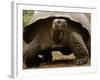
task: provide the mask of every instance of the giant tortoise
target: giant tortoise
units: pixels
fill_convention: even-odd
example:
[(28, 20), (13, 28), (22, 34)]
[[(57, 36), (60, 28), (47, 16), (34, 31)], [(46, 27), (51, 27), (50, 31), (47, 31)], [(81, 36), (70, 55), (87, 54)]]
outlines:
[(87, 63), (90, 57), (90, 43), (91, 39), (90, 30), (90, 21), (85, 14), (86, 13), (77, 13), (61, 12), (43, 11), (36, 11), (36, 15), (35, 13), (32, 19), (32, 23), (24, 28), (23, 35), (23, 39), (26, 44), (26, 46), (24, 46), (23, 53), (23, 61), (26, 66), (29, 67), (39, 66), (42, 61), (52, 61), (52, 57), (51, 52), (54, 51), (60, 51), (62, 54), (67, 55), (71, 54), (72, 52), (75, 56), (74, 64), (75, 63), (77, 65), (82, 65)]

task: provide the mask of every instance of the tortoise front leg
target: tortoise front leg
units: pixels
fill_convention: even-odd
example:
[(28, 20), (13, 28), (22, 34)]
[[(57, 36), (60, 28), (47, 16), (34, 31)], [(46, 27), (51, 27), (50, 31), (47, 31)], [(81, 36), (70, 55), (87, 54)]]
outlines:
[(38, 66), (39, 64), (39, 59), (37, 55), (39, 53), (40, 49), (40, 45), (38, 40), (36, 39), (34, 39), (31, 43), (27, 44), (28, 45), (24, 47), (23, 54), (23, 60), (24, 64), (28, 67)]
[(75, 55), (76, 59), (75, 60), (75, 64), (79, 65), (86, 64), (88, 62), (89, 56), (88, 50), (85, 44), (85, 42), (84, 42), (82, 37), (80, 36), (82, 35), (77, 34), (79, 33), (74, 32), (72, 33), (71, 34), (69, 38), (69, 45), (71, 49)]

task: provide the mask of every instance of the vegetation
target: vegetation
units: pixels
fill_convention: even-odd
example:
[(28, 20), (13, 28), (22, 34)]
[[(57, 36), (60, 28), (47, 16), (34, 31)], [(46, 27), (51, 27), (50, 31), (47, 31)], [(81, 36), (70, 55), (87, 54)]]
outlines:
[(32, 10), (23, 10), (23, 27), (24, 27), (30, 24), (31, 21), (34, 14), (34, 11)]

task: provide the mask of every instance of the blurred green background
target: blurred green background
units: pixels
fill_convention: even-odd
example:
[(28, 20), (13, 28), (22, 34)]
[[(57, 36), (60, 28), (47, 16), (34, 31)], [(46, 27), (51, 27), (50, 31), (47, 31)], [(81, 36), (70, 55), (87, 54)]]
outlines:
[(24, 27), (30, 24), (34, 14), (34, 11), (32, 10), (23, 10), (23, 27)]

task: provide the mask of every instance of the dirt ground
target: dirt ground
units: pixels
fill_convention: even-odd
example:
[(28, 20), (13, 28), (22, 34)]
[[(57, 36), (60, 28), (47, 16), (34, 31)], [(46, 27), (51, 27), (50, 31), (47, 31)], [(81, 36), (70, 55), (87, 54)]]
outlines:
[[(42, 64), (38, 67), (36, 68), (51, 68), (64, 67), (77, 67), (77, 65), (73, 64), (73, 61), (71, 60), (61, 60), (57, 61), (54, 61), (50, 63), (46, 63)], [(90, 59), (87, 64), (81, 65), (79, 66), (90, 66)]]

